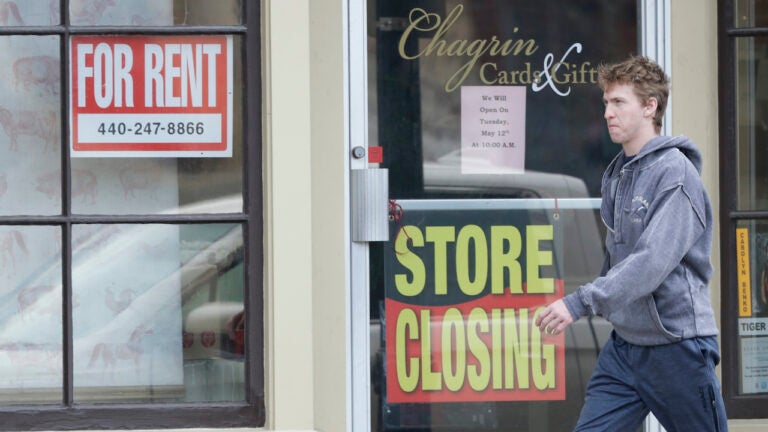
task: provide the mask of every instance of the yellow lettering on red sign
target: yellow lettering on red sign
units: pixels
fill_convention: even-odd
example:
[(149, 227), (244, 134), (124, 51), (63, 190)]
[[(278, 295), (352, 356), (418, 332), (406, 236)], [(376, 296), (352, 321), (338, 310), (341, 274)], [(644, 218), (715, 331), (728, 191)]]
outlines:
[[(457, 308), (449, 308), (439, 321), (434, 319), (429, 310), (421, 310), (418, 316), (412, 308), (404, 308), (397, 317), (395, 342), (397, 383), (404, 392), (441, 390), (444, 384), (449, 391), (457, 391), (467, 385), (477, 393), (493, 389), (527, 389), (546, 390), (555, 388), (555, 342), (543, 342), (539, 329), (531, 323), (544, 307), (536, 308), (529, 319), (529, 309), (492, 309), (489, 313), (480, 307), (472, 309), (466, 319)], [(409, 355), (406, 344), (415, 340), (420, 340), (420, 352)], [(434, 368), (433, 353), (441, 353), (440, 368)], [(434, 341), (431, 337), (433, 327), (437, 328), (440, 338)]]
[(565, 362), (564, 335), (544, 336), (533, 323), (545, 305), (563, 296), (564, 284), (556, 268), (556, 251), (561, 245), (553, 225), (499, 225), (485, 226), (470, 223), (459, 225), (402, 225), (394, 237), (391, 252), (393, 267), (385, 306), (386, 316), (387, 400), (392, 403), (414, 403), (541, 400), (563, 400), (565, 396)]
[[(398, 235), (393, 245), (398, 261), (410, 274), (399, 273), (394, 276), (395, 286), (399, 294), (410, 297), (421, 294), (425, 287), (427, 270), (424, 262), (413, 250), (423, 248), (428, 243), (433, 244), (434, 262), (434, 295), (447, 295), (448, 268), (447, 264), (448, 244), (455, 243), (455, 275), (459, 290), (468, 297), (480, 294), (487, 285), (490, 276), (492, 294), (502, 294), (507, 286), (511, 294), (550, 294), (555, 292), (554, 279), (540, 277), (540, 267), (553, 265), (552, 251), (541, 248), (541, 242), (554, 240), (553, 225), (530, 225), (525, 228), (526, 237), (525, 246), (519, 230), (513, 226), (492, 226), (489, 240), (480, 226), (467, 225), (460, 228), (457, 234), (454, 226), (429, 226), (423, 231), (418, 226), (408, 225), (401, 228), (404, 235)], [(520, 259), (523, 252), (526, 260), (527, 290), (523, 289), (522, 273)], [(504, 275), (508, 275), (508, 285), (505, 281)]]

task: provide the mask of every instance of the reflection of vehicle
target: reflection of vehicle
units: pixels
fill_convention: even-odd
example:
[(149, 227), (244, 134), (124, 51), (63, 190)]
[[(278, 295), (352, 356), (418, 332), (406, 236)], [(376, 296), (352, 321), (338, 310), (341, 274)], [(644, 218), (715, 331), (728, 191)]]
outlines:
[[(518, 209), (528, 209), (531, 222), (539, 224), (550, 224), (556, 220), (562, 226), (563, 262), (562, 270), (567, 294), (598, 275), (603, 263), (603, 242), (596, 211), (600, 200), (590, 199), (585, 185), (580, 179), (566, 175), (534, 172), (506, 175), (461, 174), (457, 157), (447, 157), (437, 163), (424, 163), (424, 186), (425, 198), (438, 199), (447, 211), (465, 209), (471, 201), (478, 207), (471, 211), (483, 212), (483, 208), (497, 207), (506, 203)], [(386, 396), (386, 374), (391, 372), (385, 360), (385, 341), (382, 333), (387, 325), (383, 308), (384, 289), (382, 277), (374, 275), (371, 280), (372, 309), (371, 314), (372, 378), (374, 385), (373, 403), (380, 415), (374, 422), (373, 431), (405, 431), (428, 430), (433, 427), (456, 427), (460, 430), (495, 430), (500, 427), (508, 427), (512, 418), (529, 419), (531, 410), (539, 412), (539, 417), (526, 426), (566, 424), (577, 416), (586, 383), (593, 369), (599, 349), (610, 335), (610, 325), (601, 318), (580, 320), (569, 328), (565, 337), (566, 357), (566, 390), (568, 402), (531, 402), (527, 403), (497, 402), (406, 404), (392, 404), (382, 399)], [(381, 262), (382, 250), (372, 251), (372, 262)], [(542, 212), (541, 208), (548, 208), (552, 211)], [(378, 272), (375, 263), (372, 272)]]
[(461, 174), (461, 160), (458, 152), (452, 152), (433, 162), (425, 162), (423, 166), (424, 172), (424, 190), (429, 198), (544, 198), (588, 198), (589, 196), (585, 183), (581, 179), (567, 175), (530, 171), (518, 174)]
[(590, 199), (586, 186), (582, 180), (568, 175), (528, 171), (522, 174), (497, 175), (461, 174), (457, 158), (450, 158), (448, 163), (424, 163), (424, 179), (427, 198), (434, 199), (578, 199), (584, 200), (580, 210), (566, 208), (557, 201), (559, 218), (564, 225), (565, 263), (565, 273), (572, 282), (580, 285), (588, 281), (601, 270), (603, 259), (602, 235), (599, 229), (599, 216), (590, 210), (600, 204), (598, 199)]
[[(77, 401), (228, 401), (244, 399), (244, 361), (241, 329), (230, 333), (226, 327), (230, 319), (243, 311), (243, 234), (239, 223), (154, 224), (73, 225), (72, 298), (74, 388)], [(62, 361), (61, 326), (61, 258), (58, 254), (46, 266), (16, 288), (21, 296), (26, 287), (48, 287), (32, 296), (27, 296), (24, 309), (4, 317), (0, 323), (0, 368), (4, 375), (17, 378), (0, 387), (0, 398), (17, 403), (28, 399), (32, 402), (61, 400)], [(181, 208), (181, 213), (234, 213), (242, 211), (242, 199), (235, 197)], [(36, 366), (15, 359), (37, 358)]]

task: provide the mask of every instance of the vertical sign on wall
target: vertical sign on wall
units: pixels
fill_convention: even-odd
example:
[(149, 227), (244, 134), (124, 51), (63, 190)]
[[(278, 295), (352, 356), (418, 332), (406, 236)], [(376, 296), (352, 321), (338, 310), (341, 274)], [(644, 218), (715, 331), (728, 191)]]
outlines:
[(71, 155), (75, 157), (232, 157), (232, 112), (233, 90), (232, 37), (224, 35), (190, 35), (186, 36), (72, 36), (71, 41), (71, 97), (70, 101)]
[(749, 232), (747, 228), (737, 228), (737, 274), (739, 305), (739, 317), (752, 317), (751, 283), (750, 276), (750, 267), (749, 236)]

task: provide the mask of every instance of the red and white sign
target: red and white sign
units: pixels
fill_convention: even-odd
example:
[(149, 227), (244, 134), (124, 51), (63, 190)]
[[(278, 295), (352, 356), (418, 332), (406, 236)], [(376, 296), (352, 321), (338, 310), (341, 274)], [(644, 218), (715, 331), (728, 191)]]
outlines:
[(76, 157), (232, 157), (232, 116), (233, 92), (232, 37), (225, 35), (191, 35), (187, 36), (72, 36), (70, 50), (71, 80), (70, 119), (71, 133), (71, 156)]

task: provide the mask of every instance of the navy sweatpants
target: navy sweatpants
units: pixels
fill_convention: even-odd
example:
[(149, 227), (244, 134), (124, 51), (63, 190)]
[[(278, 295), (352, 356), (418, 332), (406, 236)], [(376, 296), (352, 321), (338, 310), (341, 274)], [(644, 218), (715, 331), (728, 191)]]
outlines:
[(575, 431), (589, 431), (616, 432), (637, 430), (650, 410), (668, 432), (688, 432), (727, 431), (727, 420), (718, 380), (715, 374), (715, 367), (720, 361), (716, 336), (692, 338), (666, 345), (650, 346), (639, 346), (628, 343), (614, 333), (599, 355), (597, 365), (588, 385), (585, 401)]

